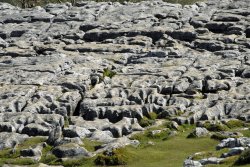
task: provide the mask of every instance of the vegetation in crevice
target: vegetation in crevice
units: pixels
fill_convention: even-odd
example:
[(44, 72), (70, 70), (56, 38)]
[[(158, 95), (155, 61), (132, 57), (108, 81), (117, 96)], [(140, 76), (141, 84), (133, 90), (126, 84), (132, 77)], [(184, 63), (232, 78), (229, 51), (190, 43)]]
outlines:
[(106, 67), (103, 71), (103, 78), (106, 77), (112, 78), (113, 77), (116, 75), (116, 72), (113, 71), (107, 68)]
[(154, 112), (149, 112), (147, 116), (142, 116), (144, 117), (139, 120), (139, 124), (143, 127), (151, 126), (151, 125), (155, 124), (157, 116), (158, 115)]

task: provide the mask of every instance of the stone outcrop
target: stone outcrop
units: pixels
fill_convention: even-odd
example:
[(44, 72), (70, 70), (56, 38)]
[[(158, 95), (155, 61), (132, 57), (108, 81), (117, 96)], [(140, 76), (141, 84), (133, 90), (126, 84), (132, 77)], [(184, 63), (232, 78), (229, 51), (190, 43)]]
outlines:
[[(217, 151), (218, 150), (226, 148), (230, 149), (226, 152), (221, 154), (220, 157), (208, 157), (212, 155), (210, 154), (206, 154), (209, 152), (200, 152), (193, 154), (195, 155), (190, 156), (184, 161), (183, 166), (184, 167), (192, 167), (205, 166), (211, 164), (221, 164), (227, 158), (232, 156), (236, 156), (240, 155), (243, 151), (249, 149), (250, 145), (249, 142), (250, 138), (248, 137), (242, 137), (238, 138), (228, 138), (221, 141), (216, 147)], [(197, 154), (200, 159), (199, 155), (201, 155), (203, 154), (206, 158), (203, 157), (203, 159), (197, 160)], [(196, 160), (193, 159), (195, 158)]]
[[(161, 118), (168, 118), (180, 124), (193, 124), (199, 121), (228, 119), (233, 118), (245, 121), (250, 121), (250, 11), (248, 0), (210, 0), (206, 2), (198, 2), (192, 5), (171, 4), (161, 1), (145, 1), (138, 3), (130, 3), (82, 1), (73, 6), (69, 3), (61, 4), (49, 4), (43, 7), (37, 7), (29, 9), (24, 9), (0, 2), (0, 149), (12, 147), (30, 136), (50, 136), (47, 142), (57, 147), (53, 153), (59, 157), (88, 154), (86, 150), (74, 143), (73, 150), (69, 150), (65, 146), (75, 139), (79, 144), (82, 138), (89, 138), (107, 143), (111, 145), (116, 143), (119, 138), (143, 129), (139, 124), (141, 119), (148, 117), (154, 112)], [(199, 167), (200, 162), (187, 161), (186, 164), (194, 164)], [(125, 145), (131, 142), (124, 139), (125, 144), (116, 145)], [(206, 164), (209, 160), (205, 160), (200, 164)], [(55, 132), (56, 128), (60, 128), (59, 132)]]

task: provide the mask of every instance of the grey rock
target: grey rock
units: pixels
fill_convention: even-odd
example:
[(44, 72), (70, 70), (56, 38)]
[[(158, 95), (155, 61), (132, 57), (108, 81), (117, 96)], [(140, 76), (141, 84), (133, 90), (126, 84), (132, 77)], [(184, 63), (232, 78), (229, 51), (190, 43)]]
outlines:
[(250, 69), (245, 69), (242, 74), (242, 77), (246, 78), (250, 78)]
[(248, 147), (250, 143), (250, 138), (244, 137), (240, 137), (242, 138), (230, 138), (222, 140), (221, 143), (219, 143), (216, 147), (216, 149), (220, 150), (219, 149), (227, 148), (242, 147)]
[(37, 161), (39, 161), (41, 159), (42, 153), (43, 148), (46, 146), (46, 143), (41, 143), (37, 145), (33, 148), (24, 149), (20, 150), (20, 155), (23, 157), (30, 157)]
[(51, 129), (49, 132), (48, 138), (46, 142), (51, 145), (55, 145), (55, 143), (60, 142), (62, 135), (62, 130), (60, 126), (56, 126), (56, 127)]
[(21, 143), (27, 139), (29, 138), (29, 136), (24, 134), (12, 133), (5, 132), (1, 132), (0, 135), (0, 140), (2, 141), (0, 145), (0, 150), (2, 150), (6, 148), (12, 148), (17, 145)]
[(22, 133), (25, 134), (26, 134), (30, 136), (48, 136), (49, 134), (49, 129), (43, 126), (36, 124), (32, 123), (27, 125), (22, 129)]
[(196, 48), (203, 49), (213, 52), (216, 51), (223, 50), (225, 46), (224, 45), (222, 42), (213, 40), (208, 41), (206, 40), (195, 40), (194, 43), (194, 45)]
[(109, 143), (115, 140), (115, 138), (114, 138), (112, 133), (111, 132), (107, 130), (108, 131), (103, 131), (97, 130), (95, 131), (91, 134), (90, 139), (93, 140), (105, 143)]
[[(124, 138), (119, 143), (119, 138), (144, 129), (136, 122), (156, 112), (158, 118), (170, 118), (177, 123), (172, 125), (172, 129), (179, 129), (177, 124), (195, 124), (200, 121), (218, 121), (235, 118), (250, 122), (249, 102), (250, 98), (249, 65), (250, 65), (249, 14), (250, 7), (247, 0), (223, 0), (219, 3), (215, 0), (188, 5), (173, 4), (161, 1), (144, 1), (136, 3), (127, 2), (119, 3), (86, 1), (78, 2), (73, 7), (71, 3), (49, 4), (43, 7), (38, 7), (23, 9), (4, 3), (0, 3), (0, 134), (11, 133), (23, 133), (33, 136), (41, 135), (49, 137), (48, 143), (58, 146), (70, 143), (81, 144), (81, 138), (88, 137), (92, 140), (101, 141), (109, 145), (104, 149), (113, 148), (112, 144), (121, 146), (132, 142)], [(231, 144), (222, 144), (222, 148), (230, 146), (246, 147), (248, 139), (238, 139)], [(61, 130), (65, 131), (62, 138)], [(234, 137), (232, 133), (227, 136)]]
[(176, 129), (174, 130), (179, 130), (179, 125), (174, 121), (172, 121), (171, 124), (171, 128)]
[(62, 145), (55, 147), (52, 151), (52, 153), (56, 156), (60, 158), (68, 157), (81, 156), (89, 156), (89, 154), (87, 150), (82, 147), (81, 147), (78, 145), (73, 143), (70, 143)]
[(223, 158), (211, 157), (209, 158), (203, 159), (199, 161), (202, 165), (215, 164), (220, 164), (221, 161), (225, 159)]
[(220, 156), (224, 158), (237, 155), (241, 154), (245, 149), (244, 147), (233, 147), (235, 148), (231, 148), (228, 153), (224, 153)]
[(246, 37), (249, 38), (250, 36), (250, 27), (248, 27), (245, 32), (246, 33)]
[(209, 135), (209, 131), (205, 128), (200, 127), (196, 127), (194, 131), (189, 134), (188, 137), (195, 137), (199, 138), (200, 137), (204, 137)]
[(72, 138), (77, 137), (84, 138), (90, 135), (91, 132), (87, 129), (85, 128), (72, 125), (71, 126), (70, 124), (68, 128), (64, 128), (63, 132), (63, 136), (68, 137), (74, 137)]
[(71, 120), (74, 125), (85, 128), (92, 132), (98, 129), (99, 130), (104, 130), (104, 129), (109, 127), (112, 124), (107, 120), (109, 119), (96, 119), (93, 121), (86, 121), (81, 117), (71, 117)]
[(54, 142), (54, 146), (58, 146), (70, 143), (72, 144), (73, 143), (74, 144), (83, 145), (83, 143), (81, 139), (79, 137), (71, 138), (64, 137), (64, 138), (59, 139), (61, 140), (57, 140)]
[(185, 28), (171, 32), (170, 36), (171, 35), (174, 39), (177, 39), (187, 41), (192, 41), (196, 39), (197, 35), (193, 28), (186, 27), (188, 28)]
[(233, 23), (229, 22), (210, 22), (206, 24), (205, 27), (209, 29), (211, 31), (216, 33), (225, 32), (229, 27), (234, 25)]
[(227, 138), (234, 138), (243, 137), (243, 134), (239, 132), (233, 132), (223, 131), (221, 132), (216, 132), (215, 135), (217, 134), (223, 136)]
[(111, 125), (105, 129), (111, 131), (114, 137), (122, 137), (123, 135), (127, 135), (131, 133), (133, 129), (132, 125), (135, 124), (136, 124), (138, 130), (141, 130), (142, 129), (138, 123), (136, 118), (130, 118), (122, 117), (124, 118), (120, 121), (112, 125)]
[(6, 48), (6, 46), (7, 48), (9, 44), (4, 40), (1, 38), (0, 39), (0, 47)]
[(105, 144), (102, 145), (101, 148), (100, 148), (95, 152), (98, 153), (105, 151), (111, 151), (115, 149), (124, 147), (130, 145), (136, 147), (141, 143), (137, 140), (132, 140), (128, 139), (125, 135), (124, 137), (121, 137), (109, 143)]
[(201, 167), (202, 165), (199, 161), (195, 161), (188, 159), (184, 161), (183, 166), (184, 167)]

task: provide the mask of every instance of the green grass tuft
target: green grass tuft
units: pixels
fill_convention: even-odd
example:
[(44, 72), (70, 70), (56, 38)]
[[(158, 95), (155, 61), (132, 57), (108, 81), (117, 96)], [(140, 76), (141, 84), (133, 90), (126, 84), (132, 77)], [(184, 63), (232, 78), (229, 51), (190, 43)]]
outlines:
[(95, 160), (95, 164), (97, 165), (106, 166), (106, 165), (111, 166), (122, 165), (126, 165), (128, 162), (128, 155), (129, 155), (127, 151), (126, 152), (126, 148), (120, 148), (113, 150), (114, 151), (108, 153), (104, 153), (100, 155), (99, 154)]
[(103, 72), (103, 78), (106, 77), (112, 78), (113, 77), (116, 75), (116, 72), (113, 71), (106, 68), (105, 68)]
[(241, 154), (235, 164), (239, 165), (250, 164), (250, 148), (247, 149), (241, 153)]
[(206, 124), (205, 122), (203, 126), (208, 130), (211, 131), (218, 131), (216, 132), (221, 131), (226, 131), (228, 129), (227, 126), (224, 125), (219, 123), (212, 123), (206, 122)]
[(220, 141), (224, 139), (228, 138), (228, 136), (223, 135), (220, 133), (214, 133), (211, 137), (211, 139), (219, 140)]
[(243, 121), (239, 120), (231, 120), (227, 122), (224, 124), (230, 128), (230, 129), (234, 128), (243, 127), (245, 125)]
[(102, 142), (94, 141), (86, 138), (82, 140), (84, 144), (83, 143), (83, 147), (89, 151), (93, 152), (97, 150), (97, 148), (103, 144)]
[(154, 124), (155, 122), (155, 120), (150, 119), (144, 116), (141, 120), (140, 119), (138, 123), (143, 127), (146, 127)]

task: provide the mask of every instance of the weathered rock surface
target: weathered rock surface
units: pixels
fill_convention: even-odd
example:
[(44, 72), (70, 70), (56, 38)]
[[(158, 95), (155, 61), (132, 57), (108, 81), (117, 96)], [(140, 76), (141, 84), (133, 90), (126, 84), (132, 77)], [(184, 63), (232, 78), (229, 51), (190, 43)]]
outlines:
[(184, 161), (183, 166), (184, 167), (202, 167), (202, 165), (199, 161), (195, 161), (188, 159)]
[[(75, 138), (86, 137), (107, 143), (116, 142), (120, 137), (128, 135), (134, 131), (143, 130), (138, 123), (144, 116), (149, 117), (153, 111), (161, 118), (169, 118), (179, 124), (190, 123), (207, 120), (218, 120), (230, 118), (250, 121), (250, 19), (250, 6), (247, 0), (223, 0), (219, 2), (215, 0), (188, 5), (172, 4), (160, 1), (147, 1), (136, 3), (103, 2), (99, 3), (93, 1), (83, 2), (77, 2), (74, 7), (70, 3), (62, 4), (49, 4), (44, 7), (37, 7), (29, 9), (22, 9), (0, 2), (0, 149), (12, 147), (29, 136), (50, 136), (48, 142), (59, 147), (64, 144), (69, 143)], [(82, 149), (73, 151), (73, 155), (84, 154)], [(52, 132), (56, 127), (60, 129), (60, 133)], [(62, 155), (68, 156), (68, 152)], [(7, 138), (7, 134), (12, 134)], [(121, 140), (126, 143), (130, 142)]]
[(220, 149), (227, 148), (242, 147), (250, 147), (250, 138), (246, 137), (242, 137), (240, 138), (230, 138), (222, 140), (221, 143), (218, 144), (216, 148), (219, 150)]
[(231, 148), (228, 153), (225, 153), (220, 156), (224, 158), (228, 157), (238, 155), (242, 153), (245, 149), (244, 147), (233, 147), (235, 148)]
[(206, 158), (199, 161), (202, 165), (215, 164), (220, 164), (221, 161), (225, 159), (224, 158), (210, 157), (211, 158)]
[(1, 134), (0, 132), (0, 142), (1, 140), (0, 146), (0, 150), (2, 150), (6, 148), (12, 148), (20, 143), (21, 143), (27, 139), (28, 139), (29, 136), (27, 135), (15, 133), (2, 132)]
[(71, 143), (67, 144), (66, 144), (59, 146), (55, 147), (52, 151), (52, 153), (56, 156), (60, 158), (68, 157), (81, 156), (89, 156), (89, 154), (87, 150), (82, 147), (79, 146), (79, 145)]
[(37, 145), (33, 148), (24, 149), (20, 150), (20, 155), (23, 157), (28, 157), (34, 159), (35, 161), (39, 161), (41, 159), (42, 153), (43, 148), (46, 146), (46, 143), (41, 143)]
[(192, 131), (188, 136), (190, 138), (196, 138), (197, 136), (197, 138), (201, 137), (205, 137), (209, 135), (209, 132), (206, 128), (198, 127), (197, 128), (196, 127), (194, 131), (193, 129), (193, 133)]

